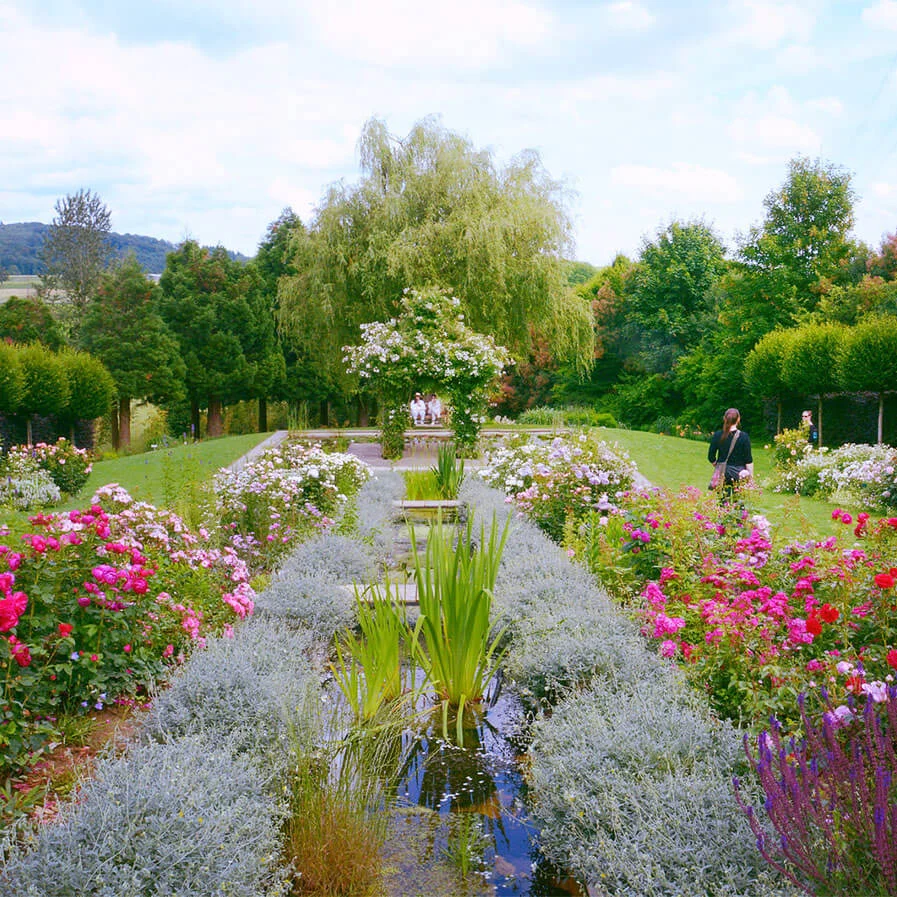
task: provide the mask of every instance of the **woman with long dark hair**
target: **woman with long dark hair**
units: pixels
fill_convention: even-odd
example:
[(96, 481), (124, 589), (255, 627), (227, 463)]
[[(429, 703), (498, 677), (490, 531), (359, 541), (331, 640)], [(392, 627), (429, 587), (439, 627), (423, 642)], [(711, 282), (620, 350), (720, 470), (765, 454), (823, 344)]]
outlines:
[(753, 461), (749, 434), (739, 429), (740, 413), (736, 408), (730, 408), (725, 411), (721, 428), (713, 433), (708, 452), (708, 460), (715, 465), (714, 478), (711, 482), (711, 487), (726, 491), (730, 495), (736, 486), (750, 480), (753, 476)]

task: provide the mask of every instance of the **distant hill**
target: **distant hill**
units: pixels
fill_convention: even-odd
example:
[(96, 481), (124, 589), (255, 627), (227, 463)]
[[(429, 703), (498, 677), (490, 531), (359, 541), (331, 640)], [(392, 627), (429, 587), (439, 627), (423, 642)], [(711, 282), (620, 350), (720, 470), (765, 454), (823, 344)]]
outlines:
[[(0, 266), (12, 274), (40, 274), (41, 268), (39, 256), (49, 225), (38, 222), (0, 224)], [(140, 235), (111, 233), (107, 235), (112, 257), (123, 257), (132, 251), (146, 272), (158, 274), (165, 269), (166, 254), (177, 249), (176, 245), (167, 241)], [(246, 262), (249, 258), (239, 253), (227, 251), (232, 258)]]

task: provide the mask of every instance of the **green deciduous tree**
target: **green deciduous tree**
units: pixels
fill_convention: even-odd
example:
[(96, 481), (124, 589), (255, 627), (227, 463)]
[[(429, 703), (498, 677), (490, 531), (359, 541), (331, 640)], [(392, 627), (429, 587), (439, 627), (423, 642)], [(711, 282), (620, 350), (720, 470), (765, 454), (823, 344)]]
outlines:
[(372, 120), (365, 125), (360, 142), (363, 176), (357, 185), (336, 184), (328, 190), (308, 228), (294, 233), (291, 258), (297, 273), (280, 279), (280, 326), (321, 373), (345, 390), (353, 388), (341, 365), (341, 346), (357, 340), (361, 323), (387, 319), (397, 311), (404, 287), (431, 284), (458, 297), (471, 328), (490, 335), (522, 356), (530, 345), (532, 327), (545, 336), (557, 358), (576, 358), (585, 369), (592, 360), (592, 329), (588, 306), (567, 285), (562, 258), (570, 246), (570, 223), (562, 187), (548, 176), (535, 153), (524, 153), (500, 169), (488, 151), (476, 150), (468, 140), (442, 127), (435, 119), (425, 119), (402, 141), (388, 134), (383, 122)]
[(18, 348), (0, 341), (0, 414), (7, 416), (12, 416), (18, 413), (21, 402), (24, 387), (23, 374), (21, 369)]
[(849, 172), (831, 164), (800, 157), (790, 161), (787, 177), (781, 188), (770, 193), (765, 199), (766, 217), (762, 225), (752, 228), (742, 241), (740, 255), (749, 272), (761, 280), (772, 280), (782, 314), (791, 315), (792, 321), (781, 318), (776, 323), (789, 324), (803, 312), (812, 311), (827, 283), (843, 283), (849, 278), (855, 247), (848, 237), (854, 222), (854, 195)]
[(711, 288), (725, 269), (724, 247), (710, 228), (701, 222), (674, 222), (659, 231), (654, 239), (644, 241), (639, 260), (627, 282), (625, 314), (628, 329), (633, 333), (639, 348), (639, 355), (646, 369), (655, 373), (669, 372), (679, 355), (697, 345), (716, 319)]
[(0, 340), (7, 339), (19, 344), (27, 344), (33, 342), (40, 342), (52, 350), (57, 351), (66, 343), (61, 329), (48, 306), (37, 297), (17, 297), (13, 296), (0, 306)]
[(178, 342), (161, 317), (158, 310), (161, 294), (159, 287), (147, 278), (135, 259), (130, 257), (106, 275), (100, 285), (97, 297), (90, 303), (81, 329), (81, 344), (102, 361), (114, 379), (119, 408), (114, 416), (117, 446), (126, 449), (130, 446), (130, 409), (133, 400), (147, 400), (162, 403), (169, 402), (183, 395), (185, 370)]
[(865, 317), (892, 314), (897, 314), (897, 281), (884, 279), (880, 276), (866, 276), (858, 283), (845, 286), (836, 286), (820, 299), (813, 316), (816, 321), (835, 321), (853, 325)]
[(66, 404), (58, 413), (60, 421), (69, 426), (71, 443), (75, 445), (75, 422), (79, 420), (93, 420), (108, 413), (116, 394), (116, 384), (111, 374), (99, 359), (87, 353), (68, 349), (59, 354), (67, 380), (68, 390), (68, 398)]
[(222, 247), (209, 250), (187, 240), (176, 252), (170, 253), (160, 283), (162, 294), (160, 309), (163, 318), (179, 341), (181, 355), (186, 367), (185, 385), (195, 434), (199, 436), (199, 409), (204, 406), (208, 409), (208, 435), (214, 437), (223, 434), (222, 404), (251, 397), (256, 386), (259, 358), (253, 355), (257, 332), (267, 327), (264, 304), (255, 301), (260, 282), (258, 271), (252, 265), (244, 265), (231, 259)]
[(891, 315), (868, 319), (846, 331), (840, 358), (839, 377), (845, 389), (875, 393), (879, 400), (877, 438), (880, 444), (883, 438), (884, 393), (897, 391), (897, 318)]
[(817, 425), (819, 436), (819, 445), (823, 445), (823, 397), (841, 391), (841, 383), (839, 378), (840, 360), (845, 334), (845, 327), (833, 324), (808, 324), (795, 329), (792, 334), (791, 343), (782, 363), (782, 378), (789, 389), (800, 395), (817, 395)]
[(108, 261), (110, 250), (108, 242), (111, 214), (99, 196), (88, 190), (81, 189), (58, 200), (55, 207), (56, 213), (49, 230), (42, 250), (42, 258), (46, 277), (52, 285), (64, 291), (68, 310), (68, 321), (73, 335), (77, 335), (81, 317), (89, 300), (98, 288), (101, 275)]

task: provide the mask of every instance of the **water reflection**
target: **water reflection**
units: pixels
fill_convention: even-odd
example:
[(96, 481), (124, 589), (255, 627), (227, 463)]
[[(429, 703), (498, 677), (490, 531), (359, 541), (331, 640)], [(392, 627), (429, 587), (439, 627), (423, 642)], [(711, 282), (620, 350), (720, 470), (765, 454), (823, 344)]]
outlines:
[(468, 709), (462, 721), (462, 738), (458, 738), (455, 718), (444, 728), (442, 713), (437, 709), (421, 731), (403, 733), (402, 751), (407, 758), (396, 792), (400, 807), (394, 815), (385, 860), (388, 893), (397, 897), (447, 897), (451, 895), (515, 895), (519, 897), (560, 897), (581, 894), (572, 879), (557, 876), (539, 856), (536, 831), (523, 806), (525, 785), (512, 739), (522, 713), (512, 696), (503, 696), (490, 708)]

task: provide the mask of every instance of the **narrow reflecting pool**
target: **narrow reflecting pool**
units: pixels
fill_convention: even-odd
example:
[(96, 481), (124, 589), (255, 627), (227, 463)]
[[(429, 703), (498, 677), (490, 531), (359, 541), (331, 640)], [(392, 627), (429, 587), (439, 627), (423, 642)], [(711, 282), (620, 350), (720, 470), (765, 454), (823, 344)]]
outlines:
[(463, 722), (463, 739), (458, 737), (456, 720), (450, 718), (445, 738), (442, 714), (437, 710), (423, 735), (405, 734), (408, 760), (396, 794), (398, 802), (384, 854), (387, 893), (396, 897), (453, 897), (457, 895), (525, 895), (532, 897), (559, 897), (585, 894), (573, 879), (559, 874), (539, 858), (538, 833), (527, 814), (524, 802), (525, 784), (515, 743), (519, 742), (522, 710), (512, 696), (502, 695), (491, 708), (466, 712)]

